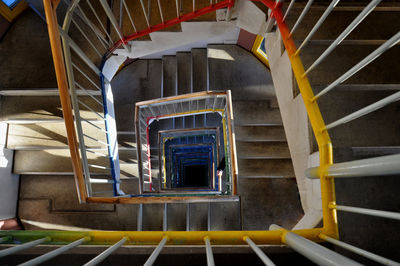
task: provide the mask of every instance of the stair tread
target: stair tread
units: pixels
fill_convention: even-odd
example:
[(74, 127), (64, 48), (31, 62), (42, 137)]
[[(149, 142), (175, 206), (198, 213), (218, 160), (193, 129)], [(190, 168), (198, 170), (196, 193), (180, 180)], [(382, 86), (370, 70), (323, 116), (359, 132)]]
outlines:
[(177, 95), (177, 64), (176, 57), (174, 56), (163, 56), (162, 60), (163, 64), (162, 79), (163, 79), (162, 86), (163, 93), (162, 96), (164, 97), (168, 97)]
[(192, 89), (191, 80), (191, 54), (186, 52), (178, 52), (177, 54), (176, 52), (177, 68), (177, 87), (178, 95), (191, 93)]

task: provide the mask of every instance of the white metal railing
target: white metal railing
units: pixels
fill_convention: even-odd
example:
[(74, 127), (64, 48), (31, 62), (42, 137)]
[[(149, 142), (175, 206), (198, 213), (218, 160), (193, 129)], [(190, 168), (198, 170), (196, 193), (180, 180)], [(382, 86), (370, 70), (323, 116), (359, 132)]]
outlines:
[[(308, 178), (318, 179), (322, 177), (333, 178), (364, 177), (373, 176), (400, 175), (400, 169), (399, 164), (400, 158), (400, 154), (392, 155), (340, 163), (332, 164), (327, 167), (318, 167), (310, 168), (305, 172)], [(354, 265), (358, 264), (345, 258), (339, 257), (331, 251), (322, 249), (315, 244), (298, 236), (293, 233), (288, 232), (284, 235), (286, 244), (318, 264), (341, 265)], [(314, 102), (342, 83), (379, 57), (386, 51), (400, 42), (400, 31), (399, 31), (375, 50), (334, 81), (329, 84), (310, 100)], [(368, 16), (382, 0), (372, 0), (365, 7), (328, 47), (307, 69), (301, 77), (304, 78), (330, 55), (334, 49), (338, 47), (351, 32)], [(335, 121), (330, 123), (320, 130), (326, 131), (364, 116), (400, 99), (400, 93), (397, 92)], [(329, 205), (329, 209), (338, 211), (355, 213), (391, 219), (400, 220), (400, 213), (348, 206), (338, 205), (332, 201)], [(387, 265), (400, 265), (399, 263), (393, 261), (322, 234), (319, 237), (324, 240), (377, 262)], [(332, 0), (330, 4), (326, 8), (322, 15), (297, 49), (294, 55), (298, 55), (305, 50), (306, 45), (338, 4), (340, 0)], [(290, 32), (289, 38), (296, 29), (300, 26), (305, 14), (311, 8), (312, 0), (310, 0), (302, 11)], [(284, 17), (285, 19), (294, 3), (294, 0), (292, 0)], [(280, 227), (274, 225), (269, 229), (274, 230), (284, 230)]]

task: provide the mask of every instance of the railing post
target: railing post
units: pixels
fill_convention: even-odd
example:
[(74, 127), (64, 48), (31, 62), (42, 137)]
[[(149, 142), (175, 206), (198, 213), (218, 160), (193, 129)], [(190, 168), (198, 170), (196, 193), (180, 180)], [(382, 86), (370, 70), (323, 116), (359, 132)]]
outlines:
[(85, 183), (83, 175), (83, 169), (80, 157), (77, 137), (76, 135), (72, 110), (71, 102), (68, 89), (68, 84), (64, 60), (62, 51), (59, 28), (56, 15), (56, 8), (59, 1), (53, 0), (43, 0), (46, 17), (52, 53), (59, 91), (62, 110), (66, 128), (72, 163), (76, 186), (78, 193), (78, 198), (81, 203), (85, 202), (87, 197), (87, 193), (85, 189)]
[(282, 241), (296, 251), (309, 259), (315, 263), (319, 265), (344, 265), (348, 266), (353, 265), (362, 265), (358, 263), (337, 253), (326, 248), (318, 244), (300, 236), (294, 233), (287, 231), (281, 227), (273, 224), (269, 229), (272, 230), (282, 230)]
[(114, 28), (118, 36), (122, 43), (122, 45), (129, 54), (130, 50), (129, 47), (125, 44), (124, 37), (122, 33), (122, 31), (118, 24), (118, 23), (115, 17), (106, 0), (99, 0), (106, 14)]

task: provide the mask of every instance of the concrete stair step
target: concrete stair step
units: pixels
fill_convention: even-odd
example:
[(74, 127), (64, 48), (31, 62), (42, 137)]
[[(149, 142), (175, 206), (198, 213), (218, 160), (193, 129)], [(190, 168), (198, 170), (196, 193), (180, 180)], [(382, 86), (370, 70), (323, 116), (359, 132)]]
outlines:
[(293, 177), (294, 173), (293, 167), (292, 163), (290, 159), (239, 159), (238, 161), (239, 175), (242, 176), (252, 177), (259, 176), (282, 177)]
[[(391, 11), (380, 12), (375, 10), (370, 13), (354, 30), (346, 39), (351, 40), (373, 40), (380, 39), (384, 40), (389, 38), (395, 34), (395, 29), (400, 27), (398, 19), (399, 12)], [(316, 40), (327, 39), (336, 39), (344, 29), (358, 16), (361, 11), (356, 10), (350, 11), (343, 11), (335, 8), (312, 38)], [(321, 16), (324, 11), (322, 10), (312, 10), (312, 12), (308, 12), (303, 21), (294, 34), (294, 39), (299, 40), (304, 40), (305, 38)], [(299, 15), (299, 9), (293, 9), (286, 21), (291, 29)], [(369, 3), (366, 3), (362, 5), (364, 7)], [(388, 27), (389, 24), (395, 27)]]
[(177, 87), (178, 95), (191, 93), (192, 89), (191, 72), (191, 63), (192, 65), (191, 59), (191, 55), (190, 53), (182, 52), (178, 52), (177, 54), (176, 52), (177, 68)]
[[(5, 97), (2, 101), (2, 107), (0, 111), (0, 120), (26, 119), (62, 119), (62, 110), (60, 100), (58, 96), (43, 96), (39, 97), (31, 96), (15, 96), (13, 97)], [(90, 97), (85, 97), (81, 96), (77, 98), (85, 104), (101, 115), (103, 114), (103, 107)], [(82, 105), (80, 105), (80, 114), (83, 119), (94, 119), (99, 120), (101, 118), (91, 111)], [(101, 102), (101, 98), (98, 96), (95, 97)]]
[(208, 71), (207, 60), (207, 49), (201, 48), (196, 48), (191, 50), (192, 70), (192, 72), (193, 92), (197, 92), (207, 90), (207, 80), (208, 76), (207, 71)]
[[(334, 81), (379, 47), (379, 44), (371, 45), (357, 45), (341, 44), (316, 68), (308, 74), (310, 82), (315, 85), (328, 84)], [(400, 83), (400, 78), (396, 73), (396, 60), (394, 59), (400, 57), (400, 46), (397, 45), (388, 50), (372, 62), (357, 73), (344, 82), (347, 84), (396, 84)], [(301, 56), (306, 70), (330, 45), (325, 44), (310, 44), (302, 53)]]
[(208, 229), (208, 203), (190, 203), (189, 206), (189, 231), (207, 231)]
[(211, 212), (210, 215), (210, 231), (217, 230), (241, 230), (241, 228), (240, 201), (234, 202), (214, 202), (210, 203)]
[(235, 126), (236, 141), (243, 142), (286, 142), (286, 138), (283, 126)]
[[(15, 159), (13, 171), (14, 173), (19, 174), (72, 174), (72, 166), (69, 149), (49, 149), (45, 150), (17, 150), (15, 153)], [(105, 167), (109, 167), (109, 158), (90, 153), (88, 151), (87, 155), (89, 164), (102, 166)], [(93, 167), (89, 167), (91, 174), (108, 174), (110, 170), (97, 168)]]
[[(22, 147), (36, 146), (47, 147), (68, 147), (68, 143), (66, 135), (65, 123), (62, 120), (61, 122), (26, 124), (9, 124), (7, 139), (7, 148), (12, 149), (18, 149)], [(107, 143), (106, 137), (106, 133), (98, 129), (87, 123), (82, 123), (83, 133), (91, 137), (91, 138), (85, 137), (84, 139), (86, 147), (92, 147), (105, 148), (105, 143)], [(100, 123), (96, 122), (95, 125), (101, 128), (105, 128), (104, 122), (99, 121)], [(98, 141), (91, 139), (92, 138), (97, 139)]]
[(376, 157), (389, 155), (398, 154), (400, 153), (400, 146), (381, 146), (379, 147), (352, 147), (353, 154), (355, 158), (363, 159), (366, 158)]
[[(244, 179), (240, 178), (239, 181), (238, 192), (241, 198), (241, 202), (243, 226), (243, 230), (268, 230), (270, 224), (279, 223), (286, 228), (292, 228), (303, 216), (303, 212), (298, 194), (298, 190), (295, 178), (285, 179), (287, 178), (268, 179), (264, 178), (252, 179)], [(255, 208), (254, 205), (262, 206), (262, 208)]]
[(236, 142), (236, 147), (238, 158), (263, 158), (261, 157), (268, 158), (274, 158), (278, 159), (280, 158), (289, 159), (290, 155), (288, 146), (286, 142)]
[(271, 76), (267, 71), (266, 66), (250, 53), (237, 45), (208, 45), (207, 53), (208, 59), (209, 89), (212, 90), (225, 90), (230, 89), (232, 92), (232, 96), (233, 100), (266, 100), (276, 96)]
[(163, 78), (162, 87), (163, 92), (162, 97), (167, 97), (177, 95), (177, 61), (175, 56), (163, 56), (162, 61), (162, 80)]
[[(400, 114), (399, 102), (395, 102), (378, 110), (356, 119), (348, 123), (337, 126), (329, 131), (334, 147), (370, 147), (393, 146), (400, 146), (400, 140), (398, 137), (398, 130), (400, 123), (397, 118)], [(373, 103), (395, 93), (393, 90), (354, 90), (350, 91), (338, 90), (334, 89), (317, 101), (326, 124), (333, 122)]]
[(172, 203), (166, 205), (167, 207), (167, 230), (170, 231), (186, 231), (186, 204), (180, 203)]
[(235, 123), (237, 125), (251, 125), (255, 124), (266, 125), (281, 125), (282, 123), (281, 117), (279, 109), (269, 109), (270, 104), (269, 101), (233, 101), (233, 111)]
[(163, 229), (163, 220), (164, 204), (143, 204), (143, 214), (142, 219), (143, 225), (142, 230), (145, 231), (162, 231)]

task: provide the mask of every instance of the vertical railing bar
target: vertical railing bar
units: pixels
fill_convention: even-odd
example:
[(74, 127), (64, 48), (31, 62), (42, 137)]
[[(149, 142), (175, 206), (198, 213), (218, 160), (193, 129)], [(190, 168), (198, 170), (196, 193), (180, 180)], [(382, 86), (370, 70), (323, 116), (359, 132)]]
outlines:
[(60, 33), (66, 42), (75, 52), (89, 68), (90, 68), (99, 76), (101, 75), (101, 71), (98, 68), (91, 60), (81, 49), (70, 37), (69, 35), (65, 33), (62, 29), (60, 29)]
[(286, 19), (286, 18), (288, 15), (294, 4), (296, 0), (291, 0), (291, 1), (285, 13), (283, 19), (283, 23)]
[(187, 203), (186, 208), (186, 231), (190, 231), (190, 203)]
[(90, 107), (83, 102), (79, 100), (78, 99), (78, 103), (82, 105), (90, 111), (94, 113), (102, 119), (104, 120), (105, 119), (104, 116), (100, 115), (97, 111), (95, 111)]
[(212, 249), (209, 236), (204, 238), (206, 248), (206, 252), (207, 264), (209, 266), (214, 266), (215, 264)]
[(138, 216), (137, 221), (137, 231), (142, 231), (143, 227), (143, 204), (139, 204)]
[(313, 262), (319, 265), (344, 265), (348, 266), (355, 265), (362, 265), (358, 263), (333, 251), (314, 242), (296, 234), (288, 231), (277, 225), (272, 224), (269, 229), (272, 230), (280, 230), (282, 233), (282, 241), (293, 249), (307, 258)]
[(336, 6), (339, 2), (341, 0), (333, 0), (327, 8), (323, 14), (312, 29), (304, 40), (301, 44), (297, 50), (295, 54), (297, 55), (300, 51), (308, 42), (319, 28), (328, 16)]
[(177, 18), (181, 17), (180, 16), (179, 7), (179, 1), (178, 0), (174, 1), (176, 2), (176, 8)]
[(89, 77), (86, 73), (82, 72), (84, 71), (80, 69), (77, 65), (72, 62), (71, 61), (72, 66), (80, 72), (88, 81), (92, 84), (100, 91), (101, 91), (100, 87), (90, 78)]
[(93, 43), (85, 33), (75, 20), (72, 17), (72, 21), (75, 26), (78, 30), (83, 36), (89, 44), (97, 54), (101, 59), (102, 57), (102, 56), (100, 52), (98, 50)]
[(99, 143), (103, 145), (107, 146), (110, 145), (102, 141), (92, 137), (83, 133), (83, 136), (88, 138)]
[(395, 45), (399, 42), (400, 42), (400, 31), (392, 37), (366, 57), (337, 79), (316, 95), (314, 97), (312, 100), (313, 101), (317, 99), (349, 78), (363, 68), (373, 61), (381, 55), (387, 50), (394, 46)]
[[(105, 157), (108, 157), (108, 154), (105, 154), (101, 153), (88, 149), (86, 149), (86, 151), (91, 153), (97, 155)], [(88, 148), (87, 145), (86, 148)], [(92, 181), (91, 182), (92, 184)]]
[(0, 258), (29, 248), (36, 246), (44, 242), (47, 242), (51, 240), (49, 237), (45, 237), (45, 238), (38, 239), (33, 241), (22, 244), (12, 247), (5, 249), (0, 251)]
[[(93, 22), (91, 22), (85, 13), (80, 6), (79, 4), (77, 7), (79, 11), (80, 12), (81, 12), (83, 19), (88, 26), (92, 29), (99, 41), (106, 50), (108, 49), (106, 45), (107, 44), (108, 44), (107, 40), (104, 37), (101, 32), (101, 30), (94, 25)], [(80, 18), (81, 16), (77, 13)]]
[(122, 32), (122, 28), (123, 24), (122, 25), (123, 19), (123, 0), (120, 0), (119, 13), (120, 11), (119, 18), (119, 27), (121, 30)]
[(162, 23), (164, 23), (164, 18), (162, 10), (162, 7), (160, 1), (161, 0), (157, 0), (159, 9), (159, 11)]
[(84, 242), (86, 238), (82, 238), (80, 239), (75, 241), (65, 246), (61, 247), (57, 249), (47, 253), (28, 261), (19, 265), (23, 266), (26, 266), (37, 265), (57, 256), (63, 253), (64, 252), (69, 250), (77, 246), (78, 246)]
[(357, 111), (337, 120), (327, 125), (326, 126), (326, 130), (332, 129), (333, 128), (339, 125), (344, 124), (361, 117), (386, 106), (387, 105), (397, 101), (400, 99), (400, 92), (396, 93), (376, 102)]
[(168, 229), (168, 203), (164, 203), (163, 218), (163, 231), (167, 231)]
[(89, 44), (100, 58), (102, 58), (102, 55), (101, 54), (94, 44), (89, 38), (86, 34), (78, 24), (75, 20), (76, 19), (72, 19), (72, 22), (78, 30), (83, 36)]
[(400, 264), (400, 263), (394, 261), (381, 256), (359, 248), (341, 241), (332, 238), (326, 235), (322, 234), (320, 234), (320, 238), (328, 242), (338, 246), (344, 249), (346, 249), (357, 254), (384, 265), (399, 266)]
[(84, 265), (85, 266), (93, 266), (98, 264), (108, 257), (109, 255), (119, 248), (125, 243), (128, 238), (126, 237), (125, 237), (120, 240), (120, 241), (116, 243), (112, 246), (107, 249), (100, 254)]
[(128, 7), (125, 1), (126, 0), (120, 0), (122, 1), (127, 14), (130, 21), (135, 32), (137, 32), (134, 22), (131, 15)]
[(97, 20), (105, 33), (109, 39), (109, 43), (112, 43), (112, 39), (110, 35), (101, 21), (98, 15), (93, 7), (90, 2), (90, 0), (88, 0), (86, 1), (89, 6), (89, 7), (94, 14)]
[(80, 119), (82, 120), (96, 128), (106, 133), (108, 132), (103, 129), (94, 124), (88, 120), (83, 118)]
[(208, 202), (207, 218), (207, 228), (208, 226), (207, 230), (210, 231), (211, 231), (211, 202)]
[(144, 266), (149, 266), (153, 265), (153, 264), (157, 258), (159, 254), (164, 246), (168, 239), (169, 238), (165, 236), (160, 242), (159, 244), (153, 252), (145, 263)]
[(194, 13), (196, 10), (196, 4), (195, 0), (192, 0), (193, 10)]
[(77, 86), (78, 87), (82, 90), (90, 97), (94, 100), (100, 105), (103, 106), (103, 103), (101, 102), (97, 99), (90, 93), (81, 85), (77, 82), (75, 80), (75, 83)]
[(147, 16), (149, 20), (149, 24), (151, 24), (151, 11), (152, 5), (151, 7), (152, 3), (152, 0), (148, 0), (147, 11)]
[(392, 219), (396, 220), (400, 220), (400, 213), (394, 212), (384, 211), (371, 209), (355, 207), (339, 205), (331, 204), (329, 206), (330, 209), (335, 209), (339, 211), (342, 211), (355, 213), (384, 218)]
[(364, 9), (337, 38), (322, 54), (305, 72), (302, 77), (304, 77), (313, 69), (327, 57), (345, 38), (363, 21), (366, 17), (382, 0), (372, 0)]
[(263, 262), (265, 265), (270, 266), (275, 266), (275, 262), (274, 264), (259, 247), (247, 236), (245, 236), (244, 239), (248, 244), (251, 248), (258, 256)]
[(140, 2), (144, 16), (148, 27), (150, 28), (150, 25), (146, 10), (144, 5), (143, 0), (140, 0)]
[(128, 47), (125, 43), (123, 34), (120, 27), (118, 27), (118, 24), (116, 19), (106, 0), (99, 0), (104, 10), (119, 38), (120, 39), (125, 50), (130, 51)]
[(309, 0), (306, 5), (296, 22), (292, 29), (291, 30), (288, 36), (289, 39), (293, 34), (302, 21), (309, 10), (310, 9), (313, 2), (313, 0)]

